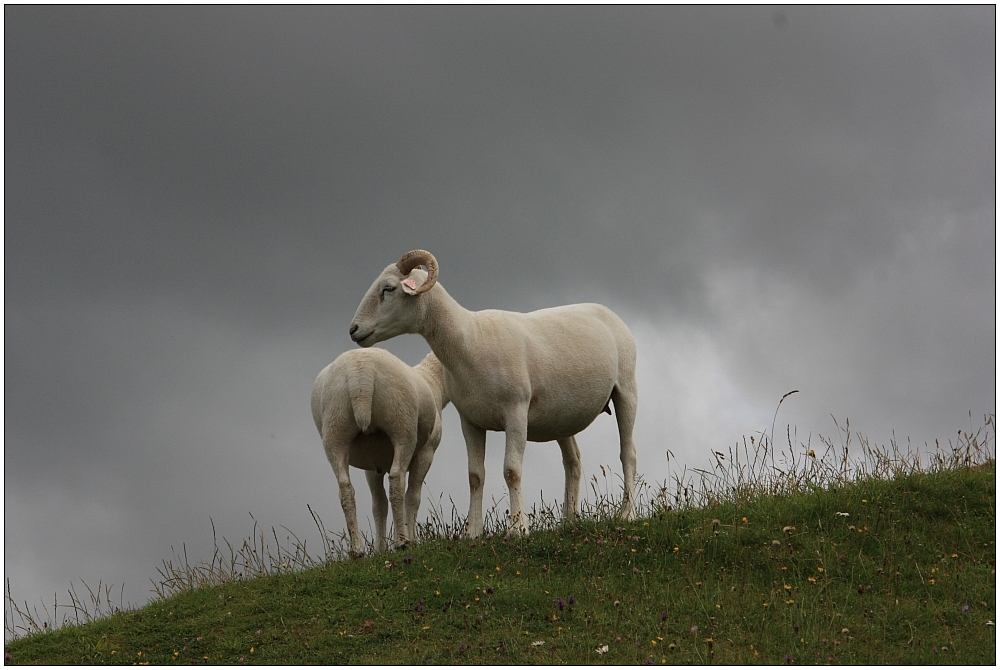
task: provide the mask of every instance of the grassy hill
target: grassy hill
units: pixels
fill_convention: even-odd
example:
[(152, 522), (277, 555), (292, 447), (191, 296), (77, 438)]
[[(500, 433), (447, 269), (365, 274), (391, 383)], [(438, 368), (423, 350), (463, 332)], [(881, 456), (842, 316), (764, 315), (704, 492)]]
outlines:
[(6, 644), (6, 663), (286, 664), (319, 663), (385, 664), (736, 663), (995, 664), (995, 460), (990, 456), (983, 465), (940, 467), (933, 472), (901, 472), (890, 478), (862, 477), (850, 483), (796, 486), (796, 492), (746, 495), (733, 494), (696, 506), (649, 506), (647, 517), (633, 522), (585, 519), (512, 540), (498, 534), (478, 540), (439, 538), (396, 552), (289, 573), (186, 589), (134, 611), (125, 611), (81, 625), (26, 636)]

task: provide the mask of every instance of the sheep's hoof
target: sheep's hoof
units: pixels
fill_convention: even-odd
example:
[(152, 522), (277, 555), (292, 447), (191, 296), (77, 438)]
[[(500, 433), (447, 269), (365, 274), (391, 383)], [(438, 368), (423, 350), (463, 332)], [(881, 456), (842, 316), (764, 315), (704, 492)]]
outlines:
[(410, 545), (410, 542), (406, 540), (403, 540), (396, 543), (394, 547), (394, 551), (399, 551), (407, 549)]

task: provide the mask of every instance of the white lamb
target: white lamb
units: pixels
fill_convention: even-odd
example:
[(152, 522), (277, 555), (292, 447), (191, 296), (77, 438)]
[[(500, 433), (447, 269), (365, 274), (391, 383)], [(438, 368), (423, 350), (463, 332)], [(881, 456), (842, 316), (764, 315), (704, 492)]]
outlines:
[[(348, 465), (365, 470), (372, 497), (377, 535), (376, 549), (382, 552), (386, 547), (387, 500), (383, 484), (384, 473), (389, 472), (389, 495), (397, 541), (400, 546), (413, 539), (423, 482), (441, 438), (442, 430), (441, 411), (449, 401), (445, 393), (443, 367), (432, 352), (413, 369), (384, 349), (346, 351), (320, 372), (314, 384), (311, 400), (313, 416), (339, 485), (340, 499), (349, 532), (352, 555), (363, 555), (364, 547), (358, 527), (354, 492), (349, 475)], [(404, 497), (404, 475), (408, 470), (409, 478)]]
[(504, 475), (510, 493), (511, 532), (527, 533), (520, 487), (525, 441), (543, 442), (557, 439), (562, 452), (565, 475), (564, 519), (575, 516), (581, 475), (580, 453), (574, 436), (614, 403), (620, 438), (620, 454), (624, 477), (624, 498), (620, 516), (629, 520), (634, 514), (633, 490), (637, 461), (632, 435), (637, 403), (635, 375), (636, 351), (633, 337), (625, 324), (610, 309), (598, 304), (577, 304), (523, 313), (496, 310), (468, 311), (456, 302), (437, 281), (438, 261), (428, 251), (414, 250), (381, 272), (361, 302), (350, 329), (351, 338), (363, 348), (404, 333), (422, 334), (445, 368), (445, 391), (459, 412), (469, 458), (470, 504), (467, 533), (477, 537), (483, 530), (482, 505), (486, 430), (506, 432)]

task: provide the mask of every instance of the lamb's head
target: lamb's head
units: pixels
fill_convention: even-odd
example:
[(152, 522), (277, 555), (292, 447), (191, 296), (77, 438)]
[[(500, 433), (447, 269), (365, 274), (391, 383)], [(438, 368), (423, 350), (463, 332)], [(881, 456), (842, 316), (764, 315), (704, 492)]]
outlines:
[[(374, 282), (360, 303), (350, 328), (350, 334), (353, 341), (363, 347), (368, 347), (401, 334), (413, 332), (419, 314), (418, 297), (429, 290), (436, 284), (438, 270), (437, 261), (431, 253), (423, 250), (413, 250), (403, 255), (398, 262), (387, 267)], [(428, 269), (420, 269), (421, 264)]]

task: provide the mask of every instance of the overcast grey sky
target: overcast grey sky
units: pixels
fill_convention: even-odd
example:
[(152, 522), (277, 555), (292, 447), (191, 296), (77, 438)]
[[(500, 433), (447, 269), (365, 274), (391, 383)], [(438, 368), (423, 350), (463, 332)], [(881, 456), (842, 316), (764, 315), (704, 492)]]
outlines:
[[(440, 281), (465, 307), (528, 310), (580, 301), (603, 302), (624, 318), (638, 340), (640, 401), (636, 433), (640, 473), (650, 482), (667, 478), (666, 449), (688, 466), (706, 467), (709, 453), (768, 428), (783, 393), (801, 390), (782, 406), (777, 425), (794, 424), (801, 436), (837, 434), (831, 414), (877, 442), (946, 440), (996, 406), (995, 7), (493, 7), (5, 7), (5, 572), (16, 598), (36, 603), (76, 582), (125, 584), (126, 601), (145, 602), (156, 567), (184, 542), (192, 560), (211, 556), (211, 517), (219, 533), (236, 542), (251, 534), (251, 512), (265, 529), (282, 524), (310, 538), (309, 503), (332, 529), (344, 527), (334, 480), (309, 413), (309, 394), (317, 371), (353, 345), (347, 332), (357, 304), (379, 271), (412, 247), (430, 249), (440, 262)], [(447, 408), (443, 439), (424, 496), (469, 505), (465, 450), (454, 407)], [(554, 444), (528, 445), (524, 500), (562, 499), (560, 452)], [(619, 466), (614, 420), (604, 415), (579, 437), (586, 477)], [(489, 435), (486, 498), (504, 496), (501, 435)], [(381, 345), (414, 365), (429, 348), (419, 336), (404, 336)], [(356, 476), (361, 512), (371, 514), (364, 477)]]

